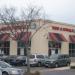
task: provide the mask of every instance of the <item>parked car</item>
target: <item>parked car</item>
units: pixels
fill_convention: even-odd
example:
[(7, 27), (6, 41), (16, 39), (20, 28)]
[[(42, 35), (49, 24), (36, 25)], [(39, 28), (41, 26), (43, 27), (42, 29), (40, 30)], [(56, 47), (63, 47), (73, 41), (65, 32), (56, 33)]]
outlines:
[(0, 75), (2, 75), (2, 71), (0, 69)]
[(0, 58), (1, 61), (5, 61), (8, 56), (6, 55), (4, 55), (1, 57)]
[(5, 61), (5, 59), (9, 56), (1, 54), (0, 54), (0, 61)]
[(17, 56), (16, 59), (12, 60), (11, 63), (13, 65), (25, 65), (26, 61), (26, 56)]
[(11, 55), (9, 56), (8, 56), (3, 60), (6, 62), (10, 64), (11, 64), (14, 59), (16, 59), (17, 56)]
[(61, 66), (70, 65), (71, 61), (70, 57), (68, 56), (70, 55), (62, 54), (58, 54), (56, 55), (51, 55), (49, 59), (48, 57), (45, 61), (45, 65), (44, 63), (45, 67), (57, 67)]
[[(2, 75), (23, 75), (24, 74), (24, 70), (16, 68), (14, 68), (9, 64), (3, 61), (0, 61), (0, 70), (2, 71)], [(1, 74), (0, 73), (0, 75), (1, 75)]]
[[(43, 64), (43, 60), (44, 62), (45, 55), (42, 55), (38, 54), (40, 55), (36, 54), (32, 54), (34, 55), (30, 55), (29, 61), (31, 66), (42, 66)], [(26, 63), (27, 65), (27, 60)]]

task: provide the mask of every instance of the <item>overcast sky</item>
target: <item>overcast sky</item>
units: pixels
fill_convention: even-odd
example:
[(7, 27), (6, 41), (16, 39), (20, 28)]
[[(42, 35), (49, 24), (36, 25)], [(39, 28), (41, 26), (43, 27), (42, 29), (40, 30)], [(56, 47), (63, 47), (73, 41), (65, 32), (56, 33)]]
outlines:
[(41, 7), (43, 7), (45, 11), (46, 15), (46, 17), (52, 20), (56, 20), (55, 21), (68, 23), (75, 24), (75, 0), (0, 0), (0, 8), (1, 8), (5, 6), (9, 7), (13, 6), (19, 9), (19, 8), (26, 7), (26, 6), (31, 4), (34, 5)]

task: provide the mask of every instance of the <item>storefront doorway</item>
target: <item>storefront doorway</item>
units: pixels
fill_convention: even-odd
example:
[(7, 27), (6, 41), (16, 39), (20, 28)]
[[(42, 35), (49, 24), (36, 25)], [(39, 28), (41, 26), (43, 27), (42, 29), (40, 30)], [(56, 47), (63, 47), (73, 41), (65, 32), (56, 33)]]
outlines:
[(59, 42), (49, 41), (48, 45), (49, 51), (48, 49), (48, 54), (49, 56), (53, 54), (60, 54), (61, 50), (61, 43)]

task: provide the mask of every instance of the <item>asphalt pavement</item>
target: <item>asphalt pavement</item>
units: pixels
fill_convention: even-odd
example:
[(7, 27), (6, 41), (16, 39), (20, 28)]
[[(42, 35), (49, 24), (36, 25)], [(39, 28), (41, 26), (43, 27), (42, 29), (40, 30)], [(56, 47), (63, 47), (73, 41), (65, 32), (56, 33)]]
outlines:
[(67, 70), (63, 70), (59, 71), (61, 70), (56, 71), (58, 70), (54, 71), (49, 71), (41, 72), (41, 75), (75, 75), (75, 70), (71, 69)]
[[(74, 69), (70, 69), (70, 66), (75, 65), (75, 62), (71, 62), (71, 65), (69, 66), (67, 66), (55, 68), (51, 68), (39, 67), (30, 67), (31, 72), (39, 71), (41, 74), (42, 75), (75, 75), (75, 69), (73, 70)], [(27, 70), (27, 66), (16, 66), (16, 68), (20, 68), (26, 71)]]
[[(39, 67), (31, 67), (31, 72), (39, 71), (41, 74), (42, 75), (75, 75), (75, 69), (70, 69), (70, 66), (66, 66), (64, 67), (55, 68), (51, 68)], [(25, 66), (21, 66), (23, 67), (16, 67), (18, 68), (22, 68), (20, 69), (26, 70), (28, 68)]]
[[(58, 71), (65, 70), (69, 70), (70, 68), (70, 66), (65, 67), (67, 66), (63, 67), (55, 68), (51, 68), (39, 67), (32, 67), (30, 68), (31, 72), (39, 71), (40, 72), (53, 71)], [(24, 70), (27, 70), (27, 67), (25, 66), (21, 66), (23, 67), (17, 67), (15, 68), (19, 68)]]

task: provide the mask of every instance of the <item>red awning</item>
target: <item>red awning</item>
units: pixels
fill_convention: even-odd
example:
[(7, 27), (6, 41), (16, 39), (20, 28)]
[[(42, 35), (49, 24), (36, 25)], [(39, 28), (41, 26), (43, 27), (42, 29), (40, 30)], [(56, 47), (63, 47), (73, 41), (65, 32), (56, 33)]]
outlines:
[(15, 40), (22, 40), (20, 41), (28, 42), (29, 38), (31, 34), (31, 32), (25, 32), (21, 33), (17, 33), (14, 35), (13, 35), (12, 39)]
[(75, 43), (75, 35), (70, 35), (69, 37), (70, 43)]
[(29, 38), (31, 34), (31, 32), (25, 32), (24, 36), (20, 39), (23, 41), (28, 42), (29, 40)]
[(49, 33), (49, 39), (52, 41), (58, 41), (54, 33)]
[(8, 41), (10, 36), (7, 32), (6, 34), (1, 34), (0, 36), (0, 40), (3, 41)]
[(49, 33), (49, 39), (52, 41), (60, 42), (61, 41), (65, 41), (66, 42), (67, 41), (65, 37), (64, 36), (64, 35), (57, 33)]

